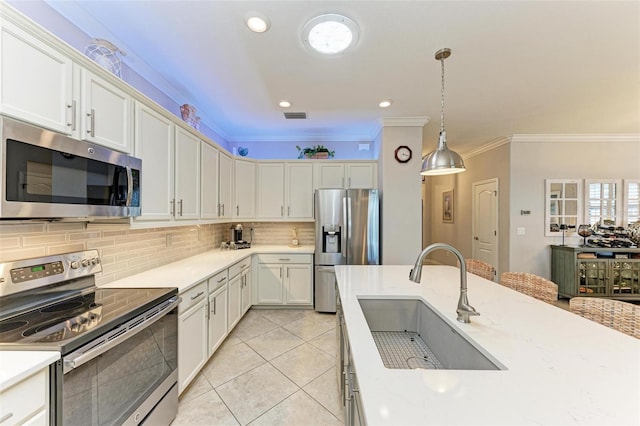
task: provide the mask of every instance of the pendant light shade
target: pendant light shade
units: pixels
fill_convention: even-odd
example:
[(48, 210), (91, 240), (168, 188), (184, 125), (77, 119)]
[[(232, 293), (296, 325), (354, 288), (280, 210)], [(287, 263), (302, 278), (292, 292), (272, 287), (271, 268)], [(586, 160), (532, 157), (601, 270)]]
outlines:
[(466, 170), (464, 163), (460, 155), (454, 151), (450, 150), (447, 145), (446, 134), (444, 126), (444, 60), (451, 55), (451, 50), (447, 48), (436, 51), (435, 59), (440, 61), (442, 70), (441, 79), (442, 83), (441, 96), (441, 124), (438, 145), (437, 149), (424, 157), (423, 160), (420, 175), (441, 175), (459, 173)]

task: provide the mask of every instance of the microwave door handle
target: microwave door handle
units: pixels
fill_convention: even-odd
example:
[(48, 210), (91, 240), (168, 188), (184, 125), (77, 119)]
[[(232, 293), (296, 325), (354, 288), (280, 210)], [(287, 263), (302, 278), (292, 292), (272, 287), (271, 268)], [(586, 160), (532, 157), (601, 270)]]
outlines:
[(132, 170), (130, 166), (126, 166), (127, 178), (127, 197), (125, 206), (130, 208), (132, 199), (133, 191), (133, 181)]

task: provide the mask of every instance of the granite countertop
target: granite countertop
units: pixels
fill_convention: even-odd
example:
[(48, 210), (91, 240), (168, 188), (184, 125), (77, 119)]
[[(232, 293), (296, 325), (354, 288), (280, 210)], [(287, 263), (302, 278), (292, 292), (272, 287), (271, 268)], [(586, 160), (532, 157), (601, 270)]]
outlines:
[(272, 253), (307, 254), (313, 254), (315, 249), (314, 245), (307, 245), (296, 247), (284, 245), (253, 245), (250, 249), (228, 250), (214, 249), (197, 255), (174, 262), (119, 280), (102, 285), (102, 287), (118, 288), (155, 287), (177, 287), (180, 293), (225, 269), (234, 264), (255, 254)]
[(60, 358), (60, 353), (53, 351), (0, 351), (0, 393), (33, 374), (55, 362)]
[[(456, 322), (456, 309), (459, 292), (459, 269), (451, 266), (423, 266), (422, 284), (412, 283), (407, 277), (412, 266), (336, 266), (336, 274), (366, 421), (370, 425), (488, 424), (495, 425), (551, 424), (580, 425), (640, 425), (640, 340), (631, 337), (556, 307), (474, 275), (468, 274), (468, 300), (482, 315), (471, 317), (470, 325)], [(439, 312), (462, 334), (466, 334), (505, 366), (506, 370), (493, 371), (467, 370), (397, 370), (384, 368), (357, 298), (379, 298), (422, 299)]]

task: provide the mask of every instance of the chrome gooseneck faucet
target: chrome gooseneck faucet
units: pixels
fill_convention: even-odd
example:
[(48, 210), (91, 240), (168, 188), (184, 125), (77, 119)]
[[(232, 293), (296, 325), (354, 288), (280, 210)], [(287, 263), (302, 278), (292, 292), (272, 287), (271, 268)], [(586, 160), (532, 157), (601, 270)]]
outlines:
[(460, 264), (460, 294), (456, 311), (458, 315), (457, 320), (464, 323), (470, 323), (470, 316), (474, 316), (481, 315), (468, 303), (467, 292), (467, 286), (466, 265), (463, 256), (458, 250), (451, 246), (443, 243), (435, 243), (426, 247), (420, 254), (417, 259), (413, 269), (410, 272), (410, 280), (420, 284), (422, 269), (422, 262), (427, 255), (433, 251), (440, 249), (446, 250), (454, 254), (457, 258)]

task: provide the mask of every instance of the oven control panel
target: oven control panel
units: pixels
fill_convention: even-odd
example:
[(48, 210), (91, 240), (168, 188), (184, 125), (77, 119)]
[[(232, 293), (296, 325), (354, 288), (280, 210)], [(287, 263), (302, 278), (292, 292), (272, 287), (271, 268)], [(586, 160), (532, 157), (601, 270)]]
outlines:
[(0, 263), (0, 297), (53, 284), (61, 283), (69, 280), (93, 276), (97, 273), (102, 271), (98, 250), (92, 249), (82, 251), (8, 262)]
[(55, 262), (33, 265), (19, 268), (11, 269), (10, 273), (12, 282), (17, 283), (46, 277), (58, 274), (62, 274), (64, 271), (64, 267), (61, 261), (53, 261)]

